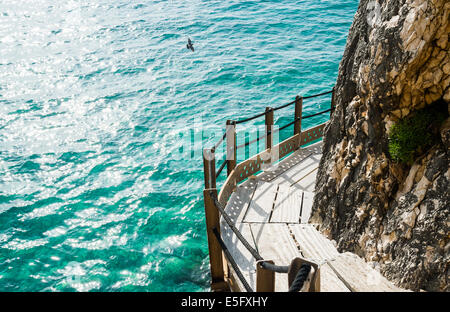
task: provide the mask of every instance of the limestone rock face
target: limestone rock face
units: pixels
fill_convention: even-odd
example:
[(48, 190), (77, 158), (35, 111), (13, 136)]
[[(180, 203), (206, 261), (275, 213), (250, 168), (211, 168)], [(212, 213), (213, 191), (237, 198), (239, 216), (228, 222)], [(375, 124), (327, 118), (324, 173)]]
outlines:
[(349, 34), (335, 89), (335, 99), (336, 109), (325, 131), (323, 154), (317, 177), (313, 212), (309, 222), (317, 224), (322, 233), (336, 241), (340, 250), (355, 252), (370, 262), (376, 263), (382, 274), (399, 286), (415, 290), (449, 291), (450, 235), (450, 171), (449, 167), (450, 151), (450, 120), (446, 120), (440, 130), (440, 141), (409, 166), (396, 163), (390, 158), (388, 148), (388, 132), (393, 122), (436, 101), (448, 106), (450, 101), (450, 2), (446, 0), (408, 0), (386, 1), (361, 0)]

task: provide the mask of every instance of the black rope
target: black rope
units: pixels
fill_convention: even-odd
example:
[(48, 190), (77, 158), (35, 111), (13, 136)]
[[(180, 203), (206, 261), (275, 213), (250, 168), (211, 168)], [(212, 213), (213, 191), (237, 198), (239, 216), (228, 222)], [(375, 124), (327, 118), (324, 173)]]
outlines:
[(296, 118), (294, 121), (287, 124), (279, 128), (272, 131), (269, 130), (266, 134), (251, 141), (246, 142), (236, 147), (236, 149), (240, 149), (240, 148), (248, 146), (253, 143), (257, 142), (267, 137), (267, 135), (274, 134), (292, 125), (299, 120), (300, 120), (300, 118)]
[[(236, 121), (235, 120), (235, 124), (239, 124), (247, 122), (263, 116), (267, 114), (267, 113), (271, 111), (275, 111), (286, 107), (295, 103), (296, 102), (295, 100), (293, 101), (275, 108), (273, 108), (269, 110), (251, 117), (244, 119)], [(334, 87), (332, 90), (318, 94), (313, 95), (309, 96), (301, 97), (304, 99), (308, 99), (325, 95), (332, 93), (334, 91)]]
[(296, 118), (295, 120), (279, 128), (278, 131), (280, 131), (294, 124), (298, 121), (300, 120), (300, 118)]
[(265, 112), (261, 113), (252, 117), (251, 117), (244, 119), (236, 121), (235, 123), (238, 124), (244, 123), (255, 119), (265, 115), (268, 112)]
[(290, 266), (279, 266), (272, 264), (268, 262), (262, 262), (261, 265), (264, 269), (279, 273), (288, 273), (289, 267)]
[(226, 137), (226, 133), (227, 135), (226, 130), (225, 132), (220, 140), (216, 143), (212, 149), (213, 154), (215, 151), (220, 145), (224, 140)]
[[(310, 115), (302, 116), (301, 119), (305, 119), (313, 117), (329, 112), (336, 110), (333, 106), (332, 108), (316, 113)], [(233, 122), (235, 123), (233, 124), (238, 124), (246, 122), (257, 118), (262, 116), (266, 114), (268, 112), (264, 112), (264, 113), (259, 114), (249, 118)], [(262, 137), (259, 137), (256, 139), (241, 145), (237, 146), (237, 149), (247, 146), (260, 140), (266, 137), (266, 135)], [(299, 120), (298, 118), (293, 121), (279, 128), (278, 130), (274, 131), (274, 132), (282, 130), (292, 125), (297, 121)], [(212, 151), (214, 152), (217, 147), (222, 143), (226, 136), (226, 131), (223, 136), (216, 144), (213, 148)], [(274, 111), (283, 108), (296, 102), (294, 101), (273, 109), (271, 110)], [(310, 98), (326, 94), (333, 92), (333, 90), (331, 90), (331, 91), (320, 94), (307, 97), (303, 97), (306, 98)], [(269, 130), (269, 135), (271, 134)]]
[[(248, 146), (253, 143), (260, 141), (262, 139), (266, 138), (267, 136), (267, 134), (264, 135), (260, 137), (257, 137), (257, 138), (251, 141), (246, 142), (236, 147), (236, 149), (239, 149), (243, 147)], [(270, 136), (270, 132), (269, 130), (269, 134)]]
[(313, 95), (309, 96), (304, 96), (303, 99), (307, 99), (321, 96), (332, 93), (334, 91), (334, 87), (332, 90), (318, 94)]
[[(254, 249), (242, 235), (238, 229), (234, 225), (230, 217), (224, 210), (221, 204), (219, 203), (215, 193), (211, 191), (210, 194), (213, 200), (215, 205), (218, 209), (228, 225), (236, 235), (237, 237), (246, 248), (257, 261), (262, 261), (264, 260), (261, 256), (258, 251)], [(280, 273), (288, 273), (288, 266), (279, 266), (266, 262), (262, 262), (261, 265), (264, 269), (269, 270)]]
[(298, 292), (303, 286), (308, 276), (311, 269), (311, 265), (307, 264), (302, 264), (295, 278), (288, 291), (291, 292)]
[(253, 292), (253, 290), (247, 282), (245, 278), (240, 270), (238, 266), (232, 257), (227, 247), (221, 238), (219, 233), (217, 229), (213, 228), (212, 230), (218, 242), (221, 247), (227, 258), (229, 263), (230, 263), (247, 292)]
[[(251, 141), (243, 143), (243, 144), (237, 146), (236, 148), (239, 149), (243, 147), (248, 146), (253, 143), (260, 141), (260, 140), (266, 138), (268, 134), (269, 135), (285, 129), (286, 128), (294, 124), (301, 119), (297, 118), (293, 121), (273, 131), (268, 131), (264, 136), (260, 137), (257, 138)], [(320, 115), (331, 111), (335, 110), (335, 108), (331, 108), (314, 114), (303, 116), (300, 118), (302, 119), (305, 119)]]
[(235, 233), (237, 237), (241, 242), (257, 261), (264, 260), (258, 252), (258, 251), (253, 248), (234, 225), (231, 219), (222, 206), (219, 202), (217, 198), (215, 193), (211, 191), (210, 195), (213, 200), (215, 205), (220, 212), (226, 222), (233, 232)]
[(226, 159), (224, 160), (223, 161), (223, 162), (216, 173), (216, 180), (217, 178), (220, 174), (224, 168), (227, 163)]
[(275, 111), (289, 106), (295, 103), (296, 102), (295, 100), (293, 101), (288, 103), (272, 109), (274, 110), (272, 111)]

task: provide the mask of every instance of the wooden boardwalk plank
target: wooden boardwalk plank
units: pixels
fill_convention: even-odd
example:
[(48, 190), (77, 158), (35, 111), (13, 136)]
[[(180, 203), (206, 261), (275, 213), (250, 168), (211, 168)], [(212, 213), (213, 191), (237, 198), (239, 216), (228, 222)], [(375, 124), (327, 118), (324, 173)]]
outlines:
[(299, 223), (302, 201), (302, 192), (292, 188), (287, 185), (280, 185), (278, 191), (275, 203), (274, 208), (270, 222)]
[(318, 232), (312, 225), (308, 224), (290, 224), (289, 227), (293, 234), (295, 239), (299, 245), (302, 252), (305, 257), (319, 263), (323, 262), (325, 260), (334, 259), (339, 253), (330, 240), (327, 239)]
[(314, 192), (316, 176), (317, 176), (318, 167), (313, 167), (313, 168), (306, 173), (306, 174), (301, 177), (301, 179), (297, 179), (291, 186), (303, 191)]
[(254, 192), (253, 197), (251, 201), (247, 212), (244, 218), (244, 222), (268, 222), (271, 214), (278, 186), (274, 184), (265, 182), (259, 181)]
[(303, 196), (302, 205), (300, 222), (303, 223), (308, 223), (308, 221), (310, 217), (312, 209), (314, 193), (305, 191), (304, 193), (303, 191)]
[(274, 181), (281, 175), (285, 173), (289, 170), (295, 167), (306, 159), (312, 155), (318, 155), (319, 159), (321, 157), (322, 141), (321, 141), (307, 147), (301, 148), (291, 154), (279, 162), (274, 164), (271, 170), (267, 170), (258, 175), (258, 178), (264, 181), (278, 183)]
[[(251, 223), (251, 229), (259, 252), (264, 259), (273, 260), (276, 265), (289, 265), (292, 260), (296, 257), (301, 256), (301, 254), (294, 241), (286, 224), (278, 223), (268, 223), (264, 224), (256, 223)], [(276, 291), (288, 291), (288, 278), (287, 274), (276, 273), (275, 288)]]
[(250, 179), (238, 186), (231, 196), (226, 206), (225, 210), (232, 220), (239, 223), (242, 222), (244, 216), (246, 212), (253, 195), (254, 191), (256, 187), (257, 181), (253, 179)]
[[(322, 235), (311, 225), (307, 223), (310, 216), (313, 202), (315, 179), (320, 158), (321, 143), (298, 150), (280, 162), (280, 167), (262, 173), (255, 178), (251, 178), (239, 185), (232, 194), (225, 209), (238, 229), (251, 245), (256, 248), (264, 259), (273, 261), (278, 265), (289, 265), (293, 258), (300, 256), (311, 260), (321, 265), (320, 279), (321, 291), (404, 291), (392, 284), (357, 256), (351, 253), (339, 254), (333, 243)], [(223, 219), (221, 219), (221, 235), (251, 288), (256, 289), (256, 261), (235, 235)], [(287, 274), (276, 273), (275, 291), (288, 291)], [(240, 290), (245, 291), (241, 282), (234, 275), (234, 279)]]
[(313, 160), (312, 155), (300, 162), (294, 167), (281, 174), (275, 179), (271, 182), (276, 183), (281, 185), (284, 184), (289, 185), (289, 186), (293, 184), (299, 179), (313, 169), (313, 166), (317, 166), (315, 164), (315, 160), (314, 158)]
[[(306, 224), (302, 224), (298, 225), (288, 225), (293, 234), (295, 240), (299, 245), (301, 251), (305, 258), (307, 258), (321, 265), (326, 260), (334, 259), (339, 254), (337, 250), (331, 242), (331, 241), (322, 236), (312, 225)], [(321, 279), (321, 292), (346, 292), (350, 291), (342, 281), (341, 281), (328, 264), (323, 264), (321, 267), (321, 271), (320, 275)]]
[(404, 291), (404, 290), (397, 287), (390, 282), (377, 271), (369, 266), (363, 259), (352, 253), (346, 252), (347, 253), (340, 254), (333, 260), (329, 261), (329, 265), (338, 273), (337, 275), (349, 285), (352, 291), (363, 292), (381, 292)]

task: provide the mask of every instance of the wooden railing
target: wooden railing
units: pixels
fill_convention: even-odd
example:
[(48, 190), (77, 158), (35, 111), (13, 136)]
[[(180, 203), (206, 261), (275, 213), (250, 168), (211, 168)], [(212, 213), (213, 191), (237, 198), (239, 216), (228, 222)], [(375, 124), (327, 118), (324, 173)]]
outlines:
[[(218, 195), (218, 201), (224, 208), (238, 183), (262, 170), (264, 166), (269, 165), (295, 151), (302, 146), (322, 137), (326, 122), (301, 132), (302, 120), (329, 112), (331, 117), (334, 107), (334, 87), (333, 90), (315, 95), (304, 97), (297, 96), (294, 101), (275, 108), (267, 107), (265, 112), (252, 117), (236, 121), (227, 120), (225, 133), (214, 146), (203, 150), (204, 178), (205, 184), (204, 199), (211, 274), (211, 290), (223, 290), (228, 287), (225, 278), (226, 257), (222, 256), (222, 250), (215, 236), (214, 231), (220, 232), (220, 214), (214, 203), (212, 196), (217, 196), (217, 190), (216, 181), (226, 165), (227, 169), (227, 178)], [(236, 133), (236, 125), (265, 116), (265, 135), (250, 142), (237, 146)], [(325, 95), (331, 93), (331, 108), (314, 114), (303, 116), (303, 100)], [(265, 139), (265, 150), (260, 153), (237, 164), (237, 150), (258, 141)], [(277, 129), (274, 129), (274, 112), (291, 105), (295, 106), (293, 121)], [(274, 146), (273, 139), (274, 134), (294, 124), (293, 135)], [(216, 171), (215, 150), (225, 141), (226, 145), (226, 158)]]

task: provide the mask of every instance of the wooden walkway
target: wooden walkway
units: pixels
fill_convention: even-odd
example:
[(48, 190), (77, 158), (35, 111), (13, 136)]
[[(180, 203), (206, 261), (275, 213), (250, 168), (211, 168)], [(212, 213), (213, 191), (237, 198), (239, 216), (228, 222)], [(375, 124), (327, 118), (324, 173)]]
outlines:
[[(283, 160), (275, 167), (256, 176), (252, 176), (236, 188), (229, 199), (225, 209), (246, 240), (252, 244), (265, 260), (273, 260), (276, 265), (289, 265), (293, 258), (302, 257), (320, 264), (320, 291), (334, 291), (338, 292), (359, 291), (403, 291), (386, 280), (383, 276), (354, 254), (350, 253), (339, 253), (332, 242), (319, 233), (314, 226), (308, 223), (313, 203), (315, 180), (320, 159), (322, 143), (321, 142), (300, 149)], [(233, 258), (237, 263), (252, 289), (256, 289), (256, 261), (237, 238), (225, 221), (221, 219), (221, 235)], [(276, 273), (275, 286), (275, 291), (288, 291), (288, 286), (287, 274)], [(240, 281), (236, 278), (237, 290), (244, 290)]]

